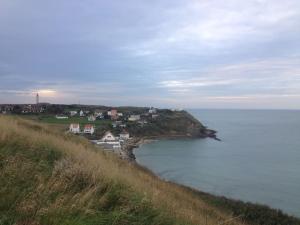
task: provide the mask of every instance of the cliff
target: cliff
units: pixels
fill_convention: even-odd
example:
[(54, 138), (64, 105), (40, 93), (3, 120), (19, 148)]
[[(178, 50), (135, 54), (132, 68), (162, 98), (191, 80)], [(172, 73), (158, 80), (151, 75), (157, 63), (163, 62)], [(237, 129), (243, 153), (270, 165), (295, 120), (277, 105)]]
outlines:
[(174, 111), (165, 109), (158, 112), (159, 116), (147, 123), (142, 126), (135, 124), (130, 124), (128, 127), (129, 132), (136, 137), (183, 137), (202, 138), (209, 137), (216, 138), (216, 131), (207, 128), (199, 121), (186, 111)]

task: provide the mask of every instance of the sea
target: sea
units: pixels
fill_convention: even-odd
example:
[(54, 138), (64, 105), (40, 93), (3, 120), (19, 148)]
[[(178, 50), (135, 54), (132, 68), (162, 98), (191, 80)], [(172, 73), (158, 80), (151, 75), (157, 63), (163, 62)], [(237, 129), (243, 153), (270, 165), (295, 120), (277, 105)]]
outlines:
[(202, 191), (217, 195), (250, 202), (264, 204), (279, 209), (288, 214), (300, 217), (300, 111), (284, 110), (244, 110), (196, 109), (188, 111), (206, 126), (218, 131), (218, 137), (222, 141), (217, 141), (213, 139), (194, 139), (160, 140), (145, 144), (134, 150), (138, 163), (150, 169), (164, 179), (195, 188)]

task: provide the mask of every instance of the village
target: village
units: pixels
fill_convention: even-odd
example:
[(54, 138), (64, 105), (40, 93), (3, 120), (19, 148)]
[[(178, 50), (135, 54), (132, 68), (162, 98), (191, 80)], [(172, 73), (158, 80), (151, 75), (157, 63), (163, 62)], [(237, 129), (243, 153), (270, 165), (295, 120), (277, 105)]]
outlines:
[(35, 104), (4, 104), (0, 105), (0, 113), (4, 114), (20, 116), (31, 120), (35, 120), (53, 125), (60, 128), (67, 133), (81, 136), (87, 139), (96, 146), (100, 146), (102, 150), (116, 153), (122, 158), (131, 160), (135, 158), (131, 151), (145, 140), (154, 139), (165, 137), (211, 137), (215, 138), (215, 132), (208, 130), (200, 123), (191, 116), (185, 111), (181, 109), (160, 109), (152, 107), (132, 107), (128, 106), (118, 107), (113, 107), (97, 105), (81, 105), (77, 104), (69, 105), (41, 103), (37, 93)]
[(146, 141), (167, 138), (204, 138), (208, 137), (217, 140), (216, 131), (207, 128), (185, 110), (179, 109), (160, 109), (152, 107), (139, 107), (127, 106), (115, 107), (96, 105), (81, 105), (77, 104), (69, 105), (58, 104), (40, 103), (38, 94), (36, 97), (36, 104), (4, 104), (0, 105), (0, 113), (16, 116), (49, 124), (69, 134), (81, 136), (87, 139), (101, 150), (115, 153), (124, 159), (131, 161), (135, 159), (133, 149), (137, 147)]
[(128, 143), (135, 143), (134, 141), (137, 135), (140, 130), (149, 130), (148, 127), (152, 127), (162, 114), (162, 111), (153, 107), (145, 107), (141, 108), (137, 107), (117, 107), (119, 108), (74, 105), (54, 105), (46, 103), (38, 103), (38, 96), (35, 104), (13, 105), (0, 105), (0, 112), (3, 114), (16, 114), (26, 117), (35, 118), (43, 122), (62, 125), (67, 133), (83, 136), (89, 140), (94, 144), (101, 147), (101, 149), (119, 154), (122, 158), (126, 158), (129, 155), (125, 152), (128, 145)]
[[(156, 108), (150, 107), (150, 109), (141, 114), (137, 114), (127, 113), (124, 116), (124, 113), (120, 112), (116, 109), (112, 109), (107, 111), (95, 110), (94, 112), (79, 110), (81, 111), (69, 111), (69, 115), (56, 115), (56, 119), (61, 120), (67, 120), (73, 117), (85, 117), (89, 123), (84, 124), (76, 123), (71, 123), (69, 126), (69, 132), (75, 134), (79, 135), (83, 135), (89, 139), (93, 143), (100, 146), (107, 151), (113, 151), (119, 154), (123, 157), (126, 155), (123, 151), (125, 146), (133, 137), (130, 136), (130, 134), (126, 128), (133, 125), (140, 126), (150, 123), (159, 116)], [(98, 120), (107, 121), (111, 121), (111, 126), (106, 130), (102, 129), (95, 135), (97, 129), (97, 125), (92, 123)]]

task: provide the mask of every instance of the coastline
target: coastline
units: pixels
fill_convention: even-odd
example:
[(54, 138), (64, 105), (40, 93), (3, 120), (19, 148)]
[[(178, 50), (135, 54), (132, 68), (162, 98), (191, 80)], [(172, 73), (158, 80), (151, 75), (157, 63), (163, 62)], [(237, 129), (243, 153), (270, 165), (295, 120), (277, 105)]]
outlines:
[[(163, 136), (165, 137), (147, 138), (141, 138), (137, 140), (135, 147), (128, 149), (134, 158), (131, 158), (130, 161), (133, 165), (142, 170), (162, 181), (173, 185), (178, 187), (185, 191), (188, 191), (200, 197), (204, 201), (221, 210), (228, 211), (232, 213), (233, 218), (239, 218), (243, 220), (246, 224), (250, 224), (255, 223), (265, 225), (274, 224), (274, 220), (276, 224), (300, 225), (300, 218), (295, 215), (290, 214), (281, 210), (277, 208), (273, 208), (270, 206), (265, 204), (246, 201), (223, 196), (224, 195), (217, 195), (202, 191), (193, 187), (167, 180), (164, 179), (147, 167), (141, 164), (137, 161), (135, 156), (133, 152), (135, 148), (137, 148), (144, 144), (150, 143), (155, 141), (167, 139), (176, 139), (180, 136)], [(181, 135), (180, 138), (190, 139), (194, 139), (194, 138)]]
[(217, 137), (217, 131), (209, 129), (206, 128), (199, 136), (192, 136), (188, 134), (168, 135), (147, 136), (145, 137), (134, 137), (126, 142), (122, 147), (121, 150), (125, 159), (131, 162), (136, 162), (136, 157), (134, 154), (134, 149), (139, 148), (141, 145), (153, 142), (153, 141), (164, 140), (186, 139), (200, 139), (211, 138), (217, 141), (221, 141), (222, 140)]

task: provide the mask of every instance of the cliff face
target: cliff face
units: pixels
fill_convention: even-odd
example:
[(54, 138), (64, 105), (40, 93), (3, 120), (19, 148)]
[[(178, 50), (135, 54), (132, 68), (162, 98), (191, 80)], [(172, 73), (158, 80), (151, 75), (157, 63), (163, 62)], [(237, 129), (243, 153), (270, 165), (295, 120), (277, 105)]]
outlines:
[(139, 137), (156, 136), (178, 136), (199, 138), (202, 137), (215, 137), (216, 132), (208, 129), (199, 121), (192, 116), (192, 115), (185, 111), (160, 110), (159, 113), (159, 117), (153, 120), (149, 123), (142, 126), (133, 126), (129, 127), (129, 132), (135, 136)]

